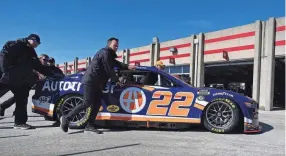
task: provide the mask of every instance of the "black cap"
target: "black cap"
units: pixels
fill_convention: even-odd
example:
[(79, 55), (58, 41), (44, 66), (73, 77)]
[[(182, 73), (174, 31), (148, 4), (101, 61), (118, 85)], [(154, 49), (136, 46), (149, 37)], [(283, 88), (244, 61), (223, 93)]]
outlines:
[(27, 38), (27, 39), (34, 40), (35, 40), (39, 43), (41, 43), (40, 38), (37, 34), (30, 34)]

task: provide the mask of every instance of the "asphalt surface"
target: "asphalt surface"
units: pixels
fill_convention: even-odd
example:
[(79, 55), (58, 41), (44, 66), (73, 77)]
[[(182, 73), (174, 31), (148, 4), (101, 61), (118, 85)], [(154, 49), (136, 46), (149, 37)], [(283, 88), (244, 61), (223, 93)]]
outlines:
[[(85, 155), (89, 156), (97, 155), (120, 156), (177, 156), (202, 156), (228, 156), (245, 155), (250, 156), (254, 155), (261, 156), (279, 156), (285, 155), (285, 111), (278, 111), (268, 112), (260, 111), (260, 120), (264, 131), (260, 134), (251, 135), (241, 134), (216, 134), (208, 132), (206, 130), (196, 127), (187, 131), (168, 131), (143, 129), (137, 130), (133, 129), (103, 129), (105, 134), (95, 134), (85, 133), (81, 130), (71, 130), (67, 133), (62, 132), (60, 128), (52, 126), (53, 122), (44, 120), (44, 118), (31, 112), (30, 106), (28, 107), (29, 115), (29, 124), (36, 126), (36, 129), (28, 130), (19, 130), (13, 129), (13, 120), (12, 113), (15, 107), (13, 106), (6, 111), (5, 117), (0, 118), (0, 156), (48, 156), (71, 155)], [(0, 101), (3, 101), (12, 95), (6, 94)], [(31, 96), (33, 91), (31, 91)]]

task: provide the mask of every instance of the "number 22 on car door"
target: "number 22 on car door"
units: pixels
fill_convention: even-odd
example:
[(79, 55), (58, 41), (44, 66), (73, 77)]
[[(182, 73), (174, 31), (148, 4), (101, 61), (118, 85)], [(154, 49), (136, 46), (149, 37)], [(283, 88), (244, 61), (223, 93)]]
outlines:
[[(173, 95), (173, 93), (169, 91), (155, 91), (153, 95), (147, 111), (146, 115), (155, 115), (170, 116), (187, 117), (189, 113), (190, 109), (191, 104), (192, 105), (194, 98), (194, 94), (191, 92), (178, 92)], [(173, 98), (173, 102), (171, 102), (172, 100)], [(159, 98), (164, 97), (161, 99)]]

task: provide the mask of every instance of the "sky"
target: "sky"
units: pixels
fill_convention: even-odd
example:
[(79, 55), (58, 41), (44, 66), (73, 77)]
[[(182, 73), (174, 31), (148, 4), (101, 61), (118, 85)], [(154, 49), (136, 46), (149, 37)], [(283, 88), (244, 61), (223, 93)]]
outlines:
[(266, 20), (270, 17), (281, 17), (285, 16), (285, 0), (195, 0), (103, 0), (19, 0), (1, 0), (0, 19), (0, 46), (2, 47), (6, 41), (28, 36), (31, 33), (36, 33), (40, 35), (42, 44), (36, 49), (38, 54), (45, 53), (55, 58), (57, 63), (62, 63), (66, 61), (72, 61), (76, 56), (80, 59), (92, 56), (101, 48), (106, 47), (106, 40), (111, 37), (116, 37), (120, 39), (120, 45), (119, 50), (129, 48), (133, 48), (147, 45), (151, 43), (154, 36), (158, 37), (160, 41), (166, 41), (185, 37), (202, 32), (209, 32), (247, 24), (260, 20)]

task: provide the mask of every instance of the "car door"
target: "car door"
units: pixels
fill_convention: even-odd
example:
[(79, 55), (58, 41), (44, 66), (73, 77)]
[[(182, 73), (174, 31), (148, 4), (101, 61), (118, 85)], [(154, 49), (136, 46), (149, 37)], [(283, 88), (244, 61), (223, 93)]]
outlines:
[[(190, 118), (193, 107), (194, 102), (195, 104), (195, 97), (196, 95), (195, 90), (192, 90), (188, 88), (186, 88), (177, 84), (163, 75), (162, 74), (158, 74), (158, 83), (155, 85), (149, 87), (154, 87), (155, 89), (152, 93), (149, 104), (148, 108), (146, 110), (146, 115), (154, 116), (171, 117), (174, 119), (174, 117), (183, 118)], [(168, 121), (169, 118), (165, 120)]]

